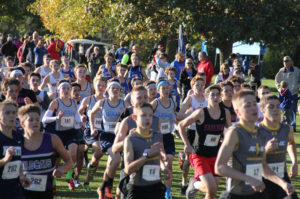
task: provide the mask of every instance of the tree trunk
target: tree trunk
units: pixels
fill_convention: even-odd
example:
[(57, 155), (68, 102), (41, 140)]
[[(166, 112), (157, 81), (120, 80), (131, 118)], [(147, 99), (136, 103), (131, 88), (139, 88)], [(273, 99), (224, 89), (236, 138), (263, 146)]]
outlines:
[(178, 46), (176, 45), (178, 44), (177, 40), (177, 36), (176, 34), (172, 34), (167, 36), (166, 49), (166, 54), (168, 55), (168, 59), (170, 63), (175, 59), (175, 55), (177, 51)]
[(228, 58), (232, 51), (232, 48), (233, 42), (225, 42), (221, 43), (221, 44), (217, 46), (219, 48), (220, 52), (220, 66), (226, 59), (227, 58)]

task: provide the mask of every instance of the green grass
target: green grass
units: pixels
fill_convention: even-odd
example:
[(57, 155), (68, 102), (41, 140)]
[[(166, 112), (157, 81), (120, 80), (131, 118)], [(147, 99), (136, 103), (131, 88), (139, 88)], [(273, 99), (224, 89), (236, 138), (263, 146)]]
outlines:
[[(78, 188), (73, 191), (69, 190), (66, 181), (65, 183), (65, 178), (57, 179), (57, 194), (56, 198), (97, 198), (96, 188), (101, 185), (102, 181), (103, 171), (104, 173), (107, 157), (105, 156), (101, 159), (99, 168), (93, 180), (90, 184), (92, 191), (88, 193), (84, 192), (84, 188)], [(185, 197), (180, 195), (181, 176), (182, 172), (178, 166), (178, 153), (183, 151), (183, 144), (181, 140), (175, 138), (176, 146), (176, 152), (175, 157), (173, 163), (173, 182), (172, 193), (173, 199), (184, 199)], [(272, 92), (277, 95), (277, 92), (274, 84), (274, 80), (268, 79), (263, 79), (262, 84), (270, 87)], [(300, 158), (299, 154), (300, 146), (300, 133), (296, 131), (295, 135), (296, 145), (297, 143), (298, 161)], [(296, 189), (299, 194), (300, 190), (300, 177), (292, 178), (292, 184), (296, 186)], [(218, 191), (218, 195), (225, 190), (225, 182), (223, 177), (221, 179)], [(82, 185), (85, 178), (86, 173), (86, 169), (84, 166), (82, 173), (80, 177), (80, 181)], [(118, 185), (119, 177), (119, 170), (114, 181), (114, 189)], [(300, 118), (298, 115), (297, 120), (297, 128), (299, 132), (300, 126)], [(198, 193), (197, 198), (204, 198), (204, 194)], [(189, 176), (192, 176), (194, 170), (190, 169)], [(91, 155), (91, 150), (89, 150), (89, 159)], [(288, 159), (288, 169), (290, 162)]]

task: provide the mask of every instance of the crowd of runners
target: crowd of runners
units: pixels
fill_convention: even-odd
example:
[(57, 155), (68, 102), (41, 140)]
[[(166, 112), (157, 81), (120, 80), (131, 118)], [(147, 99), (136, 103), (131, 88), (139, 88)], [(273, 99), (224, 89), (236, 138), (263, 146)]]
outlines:
[[(44, 199), (53, 198), (56, 194), (56, 178), (66, 178), (66, 185), (70, 190), (79, 189), (88, 192), (97, 192), (100, 199), (124, 198), (133, 199), (172, 199), (173, 164), (177, 158), (182, 172), (181, 193), (189, 199), (195, 198), (198, 191), (204, 192), (206, 199), (216, 198), (220, 177), (226, 177), (226, 190), (222, 190), (220, 198), (257, 199), (298, 198), (294, 186), (290, 184), (290, 179), (298, 175), (296, 146), (293, 134), (295, 128), (281, 119), (281, 104), (278, 97), (270, 93), (270, 88), (265, 85), (249, 85), (245, 79), (252, 74), (242, 70), (239, 58), (232, 55), (232, 59), (223, 63), (215, 84), (212, 83), (213, 70), (205, 52), (199, 52), (199, 62), (193, 57), (185, 57), (183, 53), (177, 53), (175, 61), (169, 64), (161, 44), (152, 54), (150, 68), (141, 67), (138, 44), (128, 50), (121, 42), (121, 47), (114, 52), (106, 52), (103, 64), (96, 60), (93, 65), (79, 64), (72, 66), (67, 55), (57, 59), (45, 51), (40, 65), (20, 60), (18, 65), (15, 56), (3, 56), (4, 61), (1, 71), (0, 136), (0, 198), (8, 199)], [(97, 190), (93, 190), (89, 187), (97, 171), (99, 162), (104, 155), (108, 157), (102, 181)], [(280, 78), (278, 89), (286, 82), (290, 82), (290, 75), (299, 71), (293, 65), (294, 69), (284, 71)], [(175, 139), (183, 139), (184, 151), (178, 154), (175, 153)], [(120, 168), (120, 182), (113, 187), (114, 178)], [(40, 50), (42, 41), (38, 41), (33, 51)], [(189, 171), (192, 166), (195, 175), (188, 179)], [(284, 68), (291, 58), (287, 56), (284, 59)], [(287, 153), (291, 161), (290, 169), (287, 166)], [(79, 175), (85, 176), (84, 182), (79, 181)], [(87, 166), (87, 173), (82, 173), (83, 166)], [(98, 67), (93, 76), (91, 66), (94, 71), (97, 63)], [(94, 58), (98, 49), (94, 47)], [(116, 188), (114, 196), (112, 188)]]

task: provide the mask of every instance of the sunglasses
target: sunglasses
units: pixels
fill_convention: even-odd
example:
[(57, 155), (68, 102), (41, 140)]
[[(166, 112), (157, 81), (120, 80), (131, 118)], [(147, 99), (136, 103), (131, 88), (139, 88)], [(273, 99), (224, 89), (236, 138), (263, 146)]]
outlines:
[(282, 62), (289, 62), (289, 60), (285, 60)]

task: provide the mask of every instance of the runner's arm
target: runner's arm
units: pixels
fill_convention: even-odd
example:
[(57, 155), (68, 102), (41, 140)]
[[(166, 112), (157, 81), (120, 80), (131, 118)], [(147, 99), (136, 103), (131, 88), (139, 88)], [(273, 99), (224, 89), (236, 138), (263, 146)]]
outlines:
[(191, 105), (191, 97), (189, 96), (187, 96), (183, 103), (181, 105), (179, 113), (177, 115), (177, 120), (182, 120), (187, 117), (186, 110), (187, 112), (187, 110)]
[(39, 88), (41, 89), (39, 90), (44, 90), (45, 86), (49, 83), (50, 79), (50, 75), (47, 75), (43, 81)]
[(290, 174), (289, 174), (291, 178), (292, 178), (298, 175), (298, 166), (297, 155), (297, 151), (295, 142), (294, 138), (293, 129), (294, 128), (290, 127), (289, 136), (288, 145), (287, 147), (287, 151), (289, 155), (290, 159), (292, 163), (291, 167), (290, 168)]
[(125, 119), (120, 123), (117, 134), (116, 135), (112, 149), (113, 153), (120, 152), (123, 150), (124, 140), (126, 136), (128, 133), (128, 122), (127, 124), (128, 118)]
[(229, 111), (230, 110), (225, 109), (226, 117), (226, 126), (227, 128), (231, 126), (231, 115)]
[(95, 118), (97, 113), (101, 108), (103, 103), (103, 100), (101, 100), (97, 102), (94, 106), (91, 112), (90, 119), (91, 120), (90, 123), (91, 133), (93, 133), (94, 129)]

